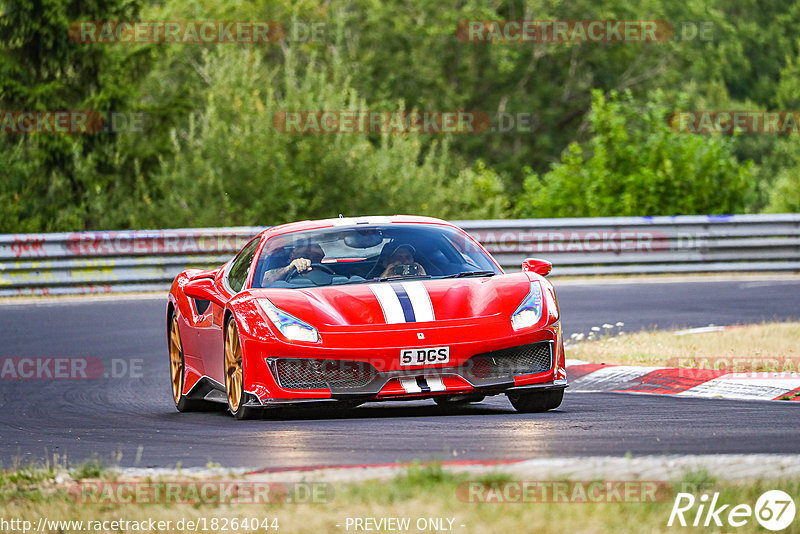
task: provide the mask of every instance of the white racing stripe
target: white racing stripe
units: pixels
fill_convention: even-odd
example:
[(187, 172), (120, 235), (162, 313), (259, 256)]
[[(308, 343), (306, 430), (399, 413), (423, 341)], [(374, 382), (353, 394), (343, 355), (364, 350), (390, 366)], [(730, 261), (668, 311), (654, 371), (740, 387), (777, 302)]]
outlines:
[(401, 385), (405, 389), (406, 393), (421, 393), (422, 390), (417, 383), (416, 378), (400, 378)]
[(443, 382), (442, 378), (438, 377), (432, 378), (426, 377), (425, 379), (432, 392), (441, 391), (445, 391), (446, 388)]
[(408, 295), (412, 305), (415, 317), (417, 322), (434, 321), (435, 317), (430, 297), (422, 281), (414, 281), (412, 282), (403, 282), (402, 285)]
[(383, 311), (385, 319), (387, 324), (400, 323), (406, 323), (402, 307), (396, 294), (390, 284), (380, 284), (369, 284), (370, 288), (378, 300)]

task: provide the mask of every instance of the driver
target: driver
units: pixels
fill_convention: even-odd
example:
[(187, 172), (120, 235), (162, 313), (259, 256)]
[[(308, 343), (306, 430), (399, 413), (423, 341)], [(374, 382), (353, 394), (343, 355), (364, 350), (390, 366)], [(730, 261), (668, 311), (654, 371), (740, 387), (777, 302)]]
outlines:
[(295, 247), (290, 254), (290, 262), (287, 266), (270, 270), (265, 273), (262, 284), (265, 287), (278, 280), (284, 280), (296, 269), (298, 273), (304, 273), (312, 270), (311, 264), (320, 263), (324, 256), (324, 250), (317, 244), (311, 245), (303, 245)]
[(408, 244), (401, 244), (387, 257), (383, 261), (383, 265), (385, 268), (381, 277), (387, 277), (395, 274), (394, 270), (397, 265), (411, 265), (416, 266), (417, 270), (416, 274), (421, 275), (426, 275), (424, 268), (420, 264), (415, 261), (414, 255), (416, 252), (413, 246)]

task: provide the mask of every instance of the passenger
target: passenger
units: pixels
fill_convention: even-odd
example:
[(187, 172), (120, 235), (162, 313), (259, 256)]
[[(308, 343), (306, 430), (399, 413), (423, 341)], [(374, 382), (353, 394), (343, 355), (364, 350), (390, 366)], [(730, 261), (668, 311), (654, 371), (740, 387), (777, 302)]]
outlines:
[[(387, 257), (381, 262), (385, 268), (381, 277), (387, 277), (397, 275), (409, 274), (416, 275), (426, 275), (424, 268), (420, 264), (416, 262), (414, 256), (416, 251), (412, 245), (405, 244), (401, 244)], [(398, 272), (394, 269), (402, 264), (410, 267), (402, 269), (405, 272)]]

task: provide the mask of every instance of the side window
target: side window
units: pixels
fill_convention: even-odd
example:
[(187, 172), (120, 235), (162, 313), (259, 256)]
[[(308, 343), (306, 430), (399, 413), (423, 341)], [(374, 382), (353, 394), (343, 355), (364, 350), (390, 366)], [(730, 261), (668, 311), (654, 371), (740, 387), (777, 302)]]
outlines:
[(260, 238), (256, 238), (246, 245), (234, 260), (228, 274), (228, 284), (233, 291), (238, 293), (243, 287), (247, 279), (248, 272), (254, 256), (260, 242)]

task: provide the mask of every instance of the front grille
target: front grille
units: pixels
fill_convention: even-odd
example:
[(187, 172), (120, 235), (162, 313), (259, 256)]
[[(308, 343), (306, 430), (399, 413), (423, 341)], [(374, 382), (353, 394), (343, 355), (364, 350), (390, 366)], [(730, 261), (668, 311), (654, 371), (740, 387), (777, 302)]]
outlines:
[(350, 390), (363, 388), (377, 376), (377, 372), (373, 366), (366, 362), (299, 358), (279, 358), (274, 361), (273, 371), (280, 386), (289, 389), (317, 389)]
[(532, 374), (548, 371), (552, 366), (552, 341), (530, 344), (476, 355), (470, 358), (460, 369), (460, 373), (473, 384), (488, 380), (495, 380), (505, 378), (512, 378), (517, 375)]

